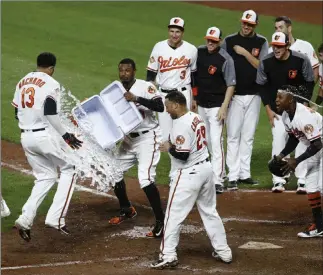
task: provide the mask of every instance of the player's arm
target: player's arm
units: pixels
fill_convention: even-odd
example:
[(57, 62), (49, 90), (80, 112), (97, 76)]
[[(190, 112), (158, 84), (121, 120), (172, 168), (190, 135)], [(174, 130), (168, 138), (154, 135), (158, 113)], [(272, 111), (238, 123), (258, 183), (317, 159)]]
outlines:
[(164, 110), (164, 105), (161, 97), (157, 97), (150, 99), (145, 98), (141, 97), (136, 97), (135, 102), (139, 103), (140, 104), (153, 111), (159, 112), (163, 112)]
[(317, 56), (315, 51), (313, 47), (309, 42), (308, 45), (308, 55), (313, 71), (314, 77), (314, 81), (316, 84), (319, 78), (319, 64), (320, 64)]
[(306, 151), (294, 160), (296, 160), (297, 165), (301, 162), (313, 156), (323, 148), (321, 137), (319, 137), (314, 140), (312, 140), (309, 147), (307, 147)]
[(44, 108), (44, 114), (49, 122), (53, 127), (62, 137), (69, 146), (74, 149), (77, 149), (81, 147), (82, 141), (78, 140), (74, 135), (75, 134), (68, 133), (62, 124), (61, 124), (59, 116), (57, 110), (57, 105), (56, 101), (53, 97), (49, 96), (45, 99)]
[(159, 67), (158, 60), (158, 42), (154, 47), (151, 53), (147, 66), (147, 70), (146, 81), (152, 82), (155, 86), (156, 84), (156, 78), (158, 71)]
[(168, 151), (173, 157), (180, 160), (185, 161), (188, 159), (190, 153), (186, 151), (177, 151), (176, 149), (176, 145), (172, 144), (170, 144), (170, 147)]
[(16, 87), (16, 89), (13, 100), (12, 99), (11, 105), (14, 107), (15, 119), (19, 120), (18, 119), (18, 107), (19, 95), (19, 91)]
[(265, 57), (268, 53), (269, 48), (267, 40), (266, 39), (262, 46), (260, 50), (259, 56), (258, 58), (254, 57), (249, 51), (246, 50), (242, 52), (244, 52), (244, 55), (247, 60), (253, 67), (257, 69), (259, 67), (260, 61), (261, 60)]
[(315, 103), (319, 105), (323, 102), (323, 88), (321, 87), (320, 86), (318, 93)]
[(14, 110), (15, 108), (15, 119), (19, 120), (18, 119), (18, 108), (15, 107)]
[(304, 59), (302, 67), (302, 73), (305, 81), (304, 85), (306, 88), (308, 92), (308, 93), (305, 97), (309, 100), (311, 100), (312, 97), (315, 84), (314, 79), (314, 74), (311, 63), (308, 57), (304, 55), (305, 58)]
[(277, 157), (280, 159), (282, 159), (286, 156), (293, 152), (296, 148), (299, 143), (299, 141), (295, 136), (295, 135), (290, 132), (288, 135), (289, 137), (284, 149), (281, 152)]

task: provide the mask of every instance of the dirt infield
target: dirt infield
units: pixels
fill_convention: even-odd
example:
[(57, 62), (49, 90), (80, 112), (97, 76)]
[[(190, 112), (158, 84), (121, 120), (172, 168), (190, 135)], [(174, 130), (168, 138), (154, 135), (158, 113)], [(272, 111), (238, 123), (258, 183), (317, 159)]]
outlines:
[(322, 25), (323, 19), (322, 11), (323, 9), (323, 1), (275, 1), (277, 2), (269, 1), (215, 1), (211, 2), (205, 1), (195, 2), (193, 3), (199, 4), (231, 10), (235, 10), (242, 11), (250, 9), (254, 9), (257, 13), (266, 15), (277, 16), (285, 15), (290, 17), (293, 20), (309, 23), (315, 24)]
[[(148, 269), (148, 264), (157, 258), (160, 240), (143, 238), (144, 234), (154, 221), (145, 196), (136, 180), (127, 178), (127, 189), (131, 200), (136, 206), (138, 213), (137, 217), (118, 226), (110, 226), (107, 219), (117, 213), (118, 205), (115, 199), (95, 195), (78, 191), (79, 199), (73, 200), (68, 214), (67, 223), (73, 234), (69, 237), (63, 236), (54, 230), (44, 228), (44, 217), (37, 217), (32, 230), (32, 240), (29, 244), (22, 241), (15, 230), (2, 235), (2, 274), (49, 274), (53, 275), (80, 274), (202, 274), (322, 274), (322, 240), (318, 239), (303, 240), (296, 237), (296, 233), (304, 228), (312, 220), (305, 196), (298, 196), (293, 193), (275, 194), (268, 192), (247, 192), (225, 193), (218, 197), (218, 210), (225, 223), (229, 245), (233, 248), (234, 261), (230, 266), (219, 262), (211, 257), (212, 249), (195, 208), (186, 222), (178, 250), (180, 265), (176, 271), (156, 271)], [(2, 162), (30, 170), (20, 146), (2, 140)], [(269, 243), (282, 247), (277, 249), (257, 250), (247, 250), (238, 247), (251, 241)], [(159, 186), (163, 203), (165, 208), (168, 195), (168, 186)]]

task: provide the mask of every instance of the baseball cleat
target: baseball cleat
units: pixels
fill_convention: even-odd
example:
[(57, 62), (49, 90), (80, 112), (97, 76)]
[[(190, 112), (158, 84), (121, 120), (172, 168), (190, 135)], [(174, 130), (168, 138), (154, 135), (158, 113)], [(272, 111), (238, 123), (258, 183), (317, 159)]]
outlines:
[(114, 225), (118, 225), (120, 224), (127, 219), (131, 219), (137, 216), (137, 213), (134, 207), (132, 206), (126, 209), (121, 209), (120, 214), (119, 216), (114, 217), (109, 220), (109, 224)]
[(274, 184), (274, 185), (272, 189), (272, 192), (275, 193), (281, 193), (285, 191), (285, 188), (283, 183), (278, 183)]
[(222, 194), (224, 191), (224, 187), (220, 184), (215, 184), (216, 194)]
[(315, 224), (313, 223), (304, 231), (297, 234), (298, 237), (303, 238), (308, 238), (319, 237), (323, 237), (323, 230), (319, 230), (317, 229)]
[(259, 183), (258, 181), (254, 180), (251, 178), (248, 178), (244, 179), (239, 179), (239, 183), (244, 184), (254, 185), (258, 185)]
[(145, 237), (154, 238), (159, 238), (163, 237), (163, 233), (164, 225), (163, 221), (156, 221), (156, 224), (155, 224), (153, 229), (145, 235), (147, 236)]
[(160, 259), (156, 262), (151, 264), (150, 267), (154, 269), (169, 269), (176, 268), (179, 262), (178, 261), (176, 257), (175, 259), (169, 260), (164, 259)]
[(238, 190), (238, 181), (236, 180), (234, 181), (229, 181), (227, 186), (227, 190), (231, 191), (235, 191)]
[(296, 189), (296, 194), (307, 194), (305, 186), (305, 184), (298, 184), (297, 191)]
[(232, 254), (228, 255), (230, 256), (224, 257), (220, 256), (219, 254), (214, 251), (212, 252), (212, 256), (216, 259), (221, 261), (227, 264), (231, 264), (232, 262)]
[(27, 242), (29, 242), (31, 239), (31, 230), (26, 228), (21, 224), (20, 225), (19, 221), (16, 221), (15, 224), (14, 228), (18, 229), (19, 234), (22, 239)]
[(68, 235), (66, 236), (70, 235), (70, 232), (65, 224), (63, 227), (59, 228), (55, 226), (52, 226), (48, 224), (47, 223), (45, 227), (48, 228), (57, 230), (64, 235)]

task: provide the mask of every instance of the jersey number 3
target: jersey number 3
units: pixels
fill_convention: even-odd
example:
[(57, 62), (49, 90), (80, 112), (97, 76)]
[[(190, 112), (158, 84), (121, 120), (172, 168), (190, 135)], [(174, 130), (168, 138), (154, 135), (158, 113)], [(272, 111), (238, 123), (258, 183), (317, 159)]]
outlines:
[[(32, 108), (34, 104), (34, 101), (35, 89), (32, 87), (28, 88), (24, 88), (22, 92), (21, 102), (22, 106), (22, 108), (29, 107), (27, 108)], [(27, 95), (28, 97), (26, 101), (26, 99)]]
[(198, 150), (202, 149), (203, 145), (207, 146), (206, 137), (206, 135), (205, 126), (201, 126), (200, 129), (197, 130), (197, 150)]

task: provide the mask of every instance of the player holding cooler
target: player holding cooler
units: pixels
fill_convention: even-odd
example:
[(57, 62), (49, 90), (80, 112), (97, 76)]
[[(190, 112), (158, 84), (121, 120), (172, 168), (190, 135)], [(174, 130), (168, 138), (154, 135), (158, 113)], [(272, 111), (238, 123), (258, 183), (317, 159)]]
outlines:
[[(167, 94), (171, 91), (178, 90), (185, 96), (187, 102), (187, 106), (190, 110), (191, 108), (192, 99), (191, 74), (196, 71), (197, 48), (193, 45), (183, 40), (184, 30), (184, 20), (179, 17), (171, 18), (168, 28), (169, 39), (158, 42), (154, 46), (149, 59), (147, 67), (147, 76), (146, 80), (155, 83), (158, 87), (164, 101)], [(163, 113), (159, 113), (158, 116), (159, 124), (162, 130), (163, 141), (167, 141), (172, 124), (172, 120), (168, 113), (165, 110)]]

